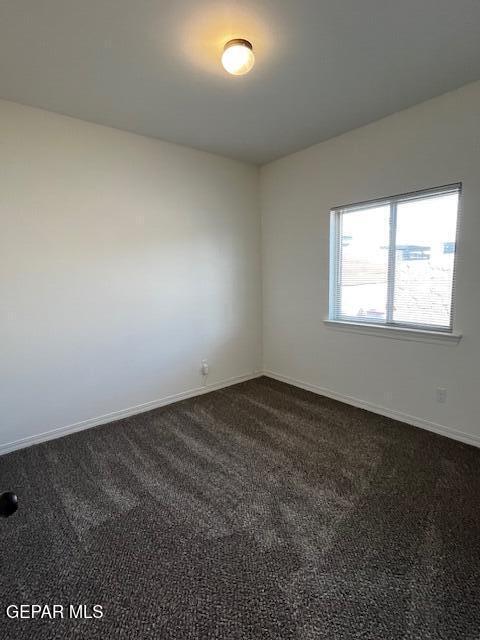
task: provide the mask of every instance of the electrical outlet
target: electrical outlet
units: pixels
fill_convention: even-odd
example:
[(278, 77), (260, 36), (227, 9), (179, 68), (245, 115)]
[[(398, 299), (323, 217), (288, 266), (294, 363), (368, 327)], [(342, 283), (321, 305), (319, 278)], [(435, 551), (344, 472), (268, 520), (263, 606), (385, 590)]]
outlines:
[(201, 362), (201, 373), (203, 376), (207, 376), (209, 372), (209, 365), (207, 360), (205, 359), (204, 358)]
[(437, 402), (441, 403), (445, 403), (447, 398), (447, 392), (446, 388), (437, 387), (436, 392), (436, 398)]

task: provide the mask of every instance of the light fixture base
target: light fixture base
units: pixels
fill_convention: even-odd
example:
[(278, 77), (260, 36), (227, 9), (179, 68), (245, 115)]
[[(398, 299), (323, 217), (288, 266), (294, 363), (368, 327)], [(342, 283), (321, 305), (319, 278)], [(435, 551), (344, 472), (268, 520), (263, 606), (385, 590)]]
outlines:
[(228, 41), (224, 46), (224, 51), (233, 46), (237, 45), (241, 45), (246, 47), (251, 50), (253, 50), (252, 44), (248, 40), (240, 38), (236, 38)]

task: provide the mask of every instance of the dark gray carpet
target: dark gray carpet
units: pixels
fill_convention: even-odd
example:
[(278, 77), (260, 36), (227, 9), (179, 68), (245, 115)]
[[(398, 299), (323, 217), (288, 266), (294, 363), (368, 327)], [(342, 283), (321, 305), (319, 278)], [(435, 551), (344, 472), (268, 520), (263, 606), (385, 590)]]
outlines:
[[(262, 378), (1, 457), (0, 488), (17, 490), (21, 503), (20, 512), (1, 523), (1, 638), (9, 639), (53, 640), (77, 638), (258, 640), (269, 639), (445, 639), (478, 640), (480, 633), (480, 450), (312, 394), (266, 378)], [(12, 603), (102, 604), (106, 615), (100, 620), (9, 621), (5, 617), (5, 605)]]

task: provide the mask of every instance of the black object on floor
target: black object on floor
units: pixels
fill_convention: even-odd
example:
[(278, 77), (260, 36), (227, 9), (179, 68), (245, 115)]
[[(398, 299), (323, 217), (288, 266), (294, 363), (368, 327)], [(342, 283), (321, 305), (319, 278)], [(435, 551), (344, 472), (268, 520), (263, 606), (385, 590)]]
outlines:
[[(477, 640), (480, 636), (480, 450), (263, 377), (143, 414), (0, 457), (0, 486), (15, 486), (22, 497), (22, 510), (2, 527), (0, 637), (12, 640), (104, 639), (161, 640), (366, 639)], [(9, 620), (5, 614), (6, 605), (24, 603), (103, 606), (102, 619)]]
[(0, 497), (0, 516), (5, 518), (9, 517), (18, 510), (18, 499), (15, 493), (9, 491), (1, 494)]

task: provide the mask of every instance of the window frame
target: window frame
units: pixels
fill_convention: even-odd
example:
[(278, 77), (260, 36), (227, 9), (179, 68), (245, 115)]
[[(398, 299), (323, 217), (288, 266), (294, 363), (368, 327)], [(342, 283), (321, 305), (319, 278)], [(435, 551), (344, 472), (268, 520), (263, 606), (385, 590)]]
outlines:
[[(463, 188), (462, 181), (441, 186), (399, 194), (389, 197), (374, 199), (348, 205), (332, 207), (330, 211), (330, 248), (329, 271), (329, 310), (328, 323), (334, 323), (388, 329), (436, 333), (444, 335), (453, 334), (454, 330), (456, 275), (458, 252), (459, 229), (462, 208)], [(449, 326), (430, 325), (422, 323), (410, 323), (393, 321), (393, 307), (395, 288), (397, 209), (399, 203), (445, 195), (449, 193), (458, 193), (455, 246), (453, 265), (450, 316)], [(389, 238), (387, 268), (387, 295), (385, 320), (377, 320), (373, 318), (367, 318), (363, 319), (357, 316), (348, 316), (336, 314), (340, 307), (341, 282), (342, 240), (341, 224), (342, 214), (360, 211), (379, 206), (388, 206), (390, 210), (389, 219)]]

